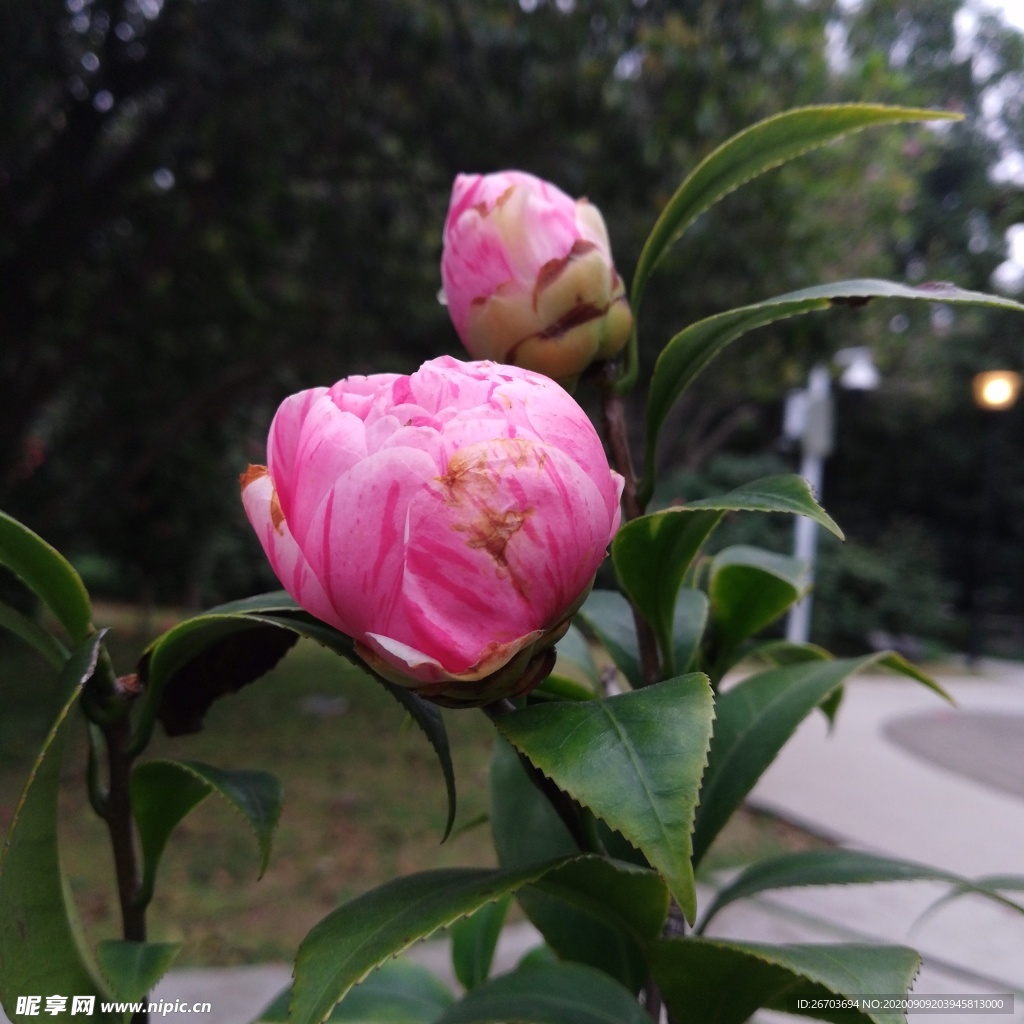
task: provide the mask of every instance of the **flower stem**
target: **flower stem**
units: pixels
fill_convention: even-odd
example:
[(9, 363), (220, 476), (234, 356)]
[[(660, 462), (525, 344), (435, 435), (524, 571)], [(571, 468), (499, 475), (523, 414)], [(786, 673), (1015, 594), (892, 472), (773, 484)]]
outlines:
[[(644, 505), (638, 496), (636, 475), (629, 446), (628, 427), (623, 397), (616, 388), (616, 364), (611, 360), (603, 364), (599, 380), (602, 400), (602, 425), (614, 467), (625, 480), (622, 499), (624, 516), (627, 522), (644, 515)], [(648, 622), (633, 605), (633, 610), (644, 685), (650, 685), (660, 679), (660, 661), (656, 638)]]

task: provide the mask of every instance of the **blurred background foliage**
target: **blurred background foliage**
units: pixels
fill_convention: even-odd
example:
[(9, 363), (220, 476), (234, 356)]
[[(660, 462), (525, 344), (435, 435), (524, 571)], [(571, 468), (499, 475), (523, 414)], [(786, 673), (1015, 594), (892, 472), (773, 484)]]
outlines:
[[(628, 279), (649, 226), (684, 174), (719, 142), (758, 119), (798, 104), (859, 99), (961, 110), (967, 119), (953, 128), (871, 131), (754, 181), (702, 218), (657, 272), (640, 319), (647, 368), (668, 336), (698, 317), (806, 285), (853, 275), (951, 281), (968, 288), (1018, 285), (1007, 260), (1006, 228), (1024, 220), (1024, 191), (1009, 173), (1024, 146), (1024, 39), (996, 18), (949, 0), (453, 0), (8, 0), (0, 13), (0, 504), (71, 555), (100, 596), (200, 605), (275, 585), (239, 509), (237, 473), (262, 458), (264, 433), (277, 403), (290, 391), (357, 373), (406, 370), (460, 345), (437, 298), (441, 229), (455, 173), (525, 168), (597, 203), (607, 217), (619, 269)], [(662, 451), (667, 501), (796, 464), (778, 445), (783, 394), (804, 381), (809, 365), (848, 344), (870, 344), (884, 379), (876, 393), (840, 395), (838, 450), (828, 463), (823, 501), (851, 538), (845, 548), (824, 548), (814, 638), (842, 649), (863, 648), (879, 630), (962, 645), (980, 503), (985, 420), (969, 396), (973, 373), (998, 366), (1022, 370), (1021, 321), (1006, 313), (879, 305), (791, 322), (741, 341), (676, 410)], [(1024, 647), (1024, 442), (1019, 409), (1003, 415), (1004, 457), (986, 607)], [(727, 538), (789, 549), (788, 523), (727, 524)]]

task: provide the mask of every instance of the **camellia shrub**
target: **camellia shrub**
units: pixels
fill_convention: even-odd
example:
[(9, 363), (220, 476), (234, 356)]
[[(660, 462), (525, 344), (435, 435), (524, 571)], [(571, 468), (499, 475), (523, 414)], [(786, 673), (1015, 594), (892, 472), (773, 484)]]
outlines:
[[(1024, 307), (942, 283), (914, 288), (878, 280), (843, 281), (795, 292), (690, 324), (663, 345), (646, 389), (646, 439), (635, 473), (622, 397), (638, 385), (638, 311), (659, 259), (701, 213), (745, 181), (808, 150), (865, 127), (948, 117), (936, 112), (858, 105), (798, 109), (761, 122), (717, 148), (685, 179), (654, 225), (626, 291), (598, 210), (521, 171), (457, 178), (444, 234), (443, 291), (456, 330), (476, 362), (441, 356), (408, 373), (354, 377), (285, 398), (270, 429), (265, 462), (241, 473), (244, 509), (284, 590), (224, 605), (176, 625), (153, 642), (134, 666), (113, 666), (83, 583), (65, 558), (24, 525), (0, 513), (0, 560), (45, 604), (59, 628), (50, 630), (12, 606), (0, 605), (0, 624), (43, 656), (61, 677), (63, 699), (13, 817), (0, 862), (0, 997), (8, 1017), (123, 1019), (107, 1000), (141, 1000), (174, 960), (178, 945), (147, 942), (146, 919), (161, 856), (178, 822), (214, 793), (250, 819), (266, 866), (283, 795), (277, 780), (258, 765), (242, 770), (145, 756), (158, 721), (170, 736), (199, 729), (210, 703), (261, 677), (303, 636), (358, 665), (404, 707), (435, 750), (454, 822), (456, 786), (440, 705), (485, 713), (495, 726), (490, 822), (500, 867), (434, 870), (395, 879), (331, 911), (299, 945), (292, 984), (260, 1019), (312, 1024), (328, 1019), (449, 1024), (473, 1022), (740, 1024), (761, 1006), (833, 1020), (828, 1001), (849, 1000), (842, 1021), (903, 1021), (897, 1011), (855, 1003), (858, 993), (906, 993), (921, 962), (912, 948), (850, 944), (780, 946), (708, 939), (704, 930), (725, 905), (786, 886), (929, 878), (1009, 903), (995, 888), (914, 864), (841, 849), (794, 853), (753, 864), (699, 907), (693, 875), (716, 837), (802, 720), (817, 708), (834, 717), (849, 675), (879, 665), (943, 691), (902, 657), (889, 651), (836, 660), (819, 647), (758, 638), (803, 594), (801, 567), (789, 558), (738, 544), (705, 556), (701, 550), (726, 512), (803, 514), (840, 534), (800, 477), (782, 475), (649, 514), (659, 433), (675, 400), (731, 341), (768, 322), (881, 297)], [(84, 719), (88, 739), (87, 798), (108, 829), (122, 916), (122, 938), (83, 948), (62, 879), (56, 825), (61, 756), (68, 735)], [(506, 976), (490, 977), (494, 946), (513, 897), (546, 942)], [(395, 955), (442, 928), (450, 928), (460, 995)], [(563, 385), (598, 391), (603, 438)], [(616, 588), (591, 589), (609, 549)]]

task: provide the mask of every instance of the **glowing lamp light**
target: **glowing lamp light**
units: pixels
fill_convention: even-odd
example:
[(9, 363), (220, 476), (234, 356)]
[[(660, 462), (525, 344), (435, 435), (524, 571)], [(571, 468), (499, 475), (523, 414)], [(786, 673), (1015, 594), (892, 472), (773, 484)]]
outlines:
[(1010, 409), (1017, 400), (1021, 387), (1021, 375), (1013, 371), (999, 370), (977, 374), (973, 379), (973, 393), (976, 404), (984, 409), (998, 411)]

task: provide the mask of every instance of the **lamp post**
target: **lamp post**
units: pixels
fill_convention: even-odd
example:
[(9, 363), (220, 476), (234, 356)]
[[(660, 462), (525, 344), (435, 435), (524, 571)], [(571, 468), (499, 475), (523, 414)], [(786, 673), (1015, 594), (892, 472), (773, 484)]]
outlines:
[[(808, 483), (816, 497), (820, 499), (825, 459), (831, 454), (834, 444), (834, 404), (831, 392), (831, 373), (825, 365), (817, 364), (810, 371), (806, 388), (792, 392), (787, 397), (782, 434), (789, 440), (799, 442), (801, 454), (800, 474)], [(838, 382), (844, 389), (866, 391), (877, 389), (880, 377), (867, 347), (841, 349), (835, 356), (836, 363), (844, 367)], [(794, 556), (805, 565), (808, 585), (813, 583), (817, 543), (817, 522), (804, 516), (796, 516), (794, 530)], [(805, 643), (809, 640), (812, 602), (809, 592), (791, 608), (787, 621), (786, 640), (796, 643)]]
[(1009, 410), (1015, 405), (1021, 389), (1021, 375), (1013, 371), (997, 370), (977, 374), (972, 380), (972, 389), (975, 402), (989, 420), (985, 446), (980, 512), (978, 519), (974, 563), (971, 573), (967, 659), (970, 665), (976, 665), (982, 654), (984, 635), (982, 587), (989, 574), (996, 513), (1001, 457), (1001, 420), (998, 414)]

